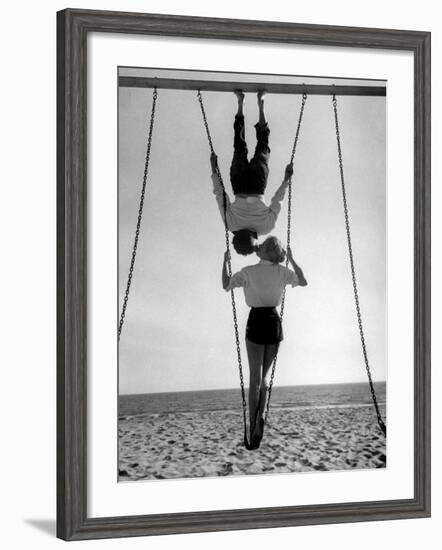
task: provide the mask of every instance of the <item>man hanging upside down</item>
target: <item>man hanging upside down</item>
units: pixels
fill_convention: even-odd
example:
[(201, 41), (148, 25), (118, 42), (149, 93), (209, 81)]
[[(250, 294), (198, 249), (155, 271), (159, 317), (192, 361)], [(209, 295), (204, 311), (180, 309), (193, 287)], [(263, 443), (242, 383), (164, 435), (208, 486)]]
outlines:
[[(234, 125), (234, 152), (230, 170), (230, 177), (235, 200), (231, 202), (226, 192), (226, 219), (228, 229), (234, 233), (232, 243), (237, 253), (244, 255), (252, 254), (257, 248), (257, 236), (269, 233), (274, 227), (278, 216), (281, 210), (281, 203), (293, 172), (293, 164), (287, 164), (285, 171), (284, 180), (272, 198), (269, 206), (263, 201), (269, 172), (268, 163), (270, 153), (269, 142), (269, 135), (270, 131), (264, 113), (264, 91), (258, 93), (259, 120), (255, 125), (257, 142), (254, 155), (249, 162), (247, 144), (245, 138), (244, 116), (243, 112), (244, 96), (243, 91), (234, 91), (238, 101), (238, 110), (235, 116)], [(223, 189), (218, 173), (217, 155), (212, 154), (210, 159), (212, 171), (213, 190), (224, 222), (224, 204)]]

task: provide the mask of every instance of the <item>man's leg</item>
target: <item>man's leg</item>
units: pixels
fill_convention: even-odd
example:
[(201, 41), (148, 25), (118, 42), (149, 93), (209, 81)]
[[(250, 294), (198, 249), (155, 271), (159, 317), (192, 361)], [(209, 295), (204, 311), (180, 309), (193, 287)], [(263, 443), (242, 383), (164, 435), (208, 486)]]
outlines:
[(264, 92), (258, 92), (259, 122), (255, 124), (257, 143), (254, 155), (250, 162), (250, 174), (249, 193), (264, 194), (266, 188), (269, 170), (268, 167), (268, 162), (270, 153), (269, 142), (269, 137), (270, 131), (265, 117), (264, 104)]
[(235, 194), (246, 192), (247, 178), (249, 165), (247, 156), (248, 156), (247, 144), (245, 138), (245, 130), (243, 109), (244, 99), (244, 93), (241, 91), (234, 91), (238, 101), (238, 108), (234, 122), (234, 152), (230, 170), (230, 176), (233, 192)]

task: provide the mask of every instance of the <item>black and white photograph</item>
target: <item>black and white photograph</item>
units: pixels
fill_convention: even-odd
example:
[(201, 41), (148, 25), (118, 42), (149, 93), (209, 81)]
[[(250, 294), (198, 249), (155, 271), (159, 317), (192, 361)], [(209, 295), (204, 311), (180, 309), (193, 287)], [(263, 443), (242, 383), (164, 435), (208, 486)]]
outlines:
[(387, 433), (387, 224), (386, 117), (388, 82), (316, 75), (287, 75), (215, 72), (119, 66), (118, 71), (118, 301), (116, 308), (118, 350), (118, 478), (119, 482), (227, 476), (290, 474), (388, 468)]
[(438, 2), (372, 2), (365, 6), (351, 0), (292, 2), (172, 0), (35, 3), (26, 0), (2, 5), (2, 193), (0, 222), (2, 239), (2, 547), (8, 550), (60, 550), (62, 543), (86, 544), (88, 549), (208, 550), (277, 548), (310, 550), (437, 549), (442, 536), (442, 479), (442, 369), (430, 366), (442, 364), (442, 287), (442, 154), (442, 105), (442, 21)]

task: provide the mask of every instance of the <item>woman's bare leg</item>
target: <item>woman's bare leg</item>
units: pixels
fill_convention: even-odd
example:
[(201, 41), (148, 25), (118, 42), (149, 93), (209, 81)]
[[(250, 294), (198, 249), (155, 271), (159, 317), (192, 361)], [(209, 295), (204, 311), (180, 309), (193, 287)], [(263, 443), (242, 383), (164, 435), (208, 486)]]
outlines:
[(265, 411), (268, 397), (270, 380), (271, 376), (271, 369), (273, 362), (278, 350), (278, 344), (267, 344), (265, 347), (263, 361), (262, 379), (260, 388), (259, 405), (258, 418), (264, 418)]
[(251, 440), (257, 449), (263, 437), (266, 405), (267, 403), (269, 392), (269, 386), (271, 374), (271, 368), (278, 349), (278, 344), (269, 344), (264, 346), (263, 368), (258, 403), (258, 409), (254, 429), (251, 435)]
[(262, 378), (262, 368), (264, 357), (265, 346), (251, 342), (250, 340), (246, 339), (246, 346), (248, 355), (250, 379), (249, 386), (249, 407), (250, 429), (250, 434), (253, 433), (257, 416)]

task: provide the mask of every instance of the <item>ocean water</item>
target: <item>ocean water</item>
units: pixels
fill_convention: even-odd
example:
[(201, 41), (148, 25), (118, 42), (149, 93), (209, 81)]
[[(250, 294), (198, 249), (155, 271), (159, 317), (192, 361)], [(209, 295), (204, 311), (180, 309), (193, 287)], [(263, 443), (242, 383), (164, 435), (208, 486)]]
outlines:
[[(128, 415), (201, 411), (233, 410), (241, 408), (241, 397), (239, 389), (228, 389), (196, 391), (119, 395), (119, 416), (123, 417)], [(298, 407), (313, 407), (363, 405), (372, 403), (368, 382), (364, 383), (334, 384), (299, 386), (275, 386), (272, 391), (271, 402), (271, 408)], [(378, 403), (385, 403), (386, 397), (386, 382), (376, 382), (374, 385)]]

